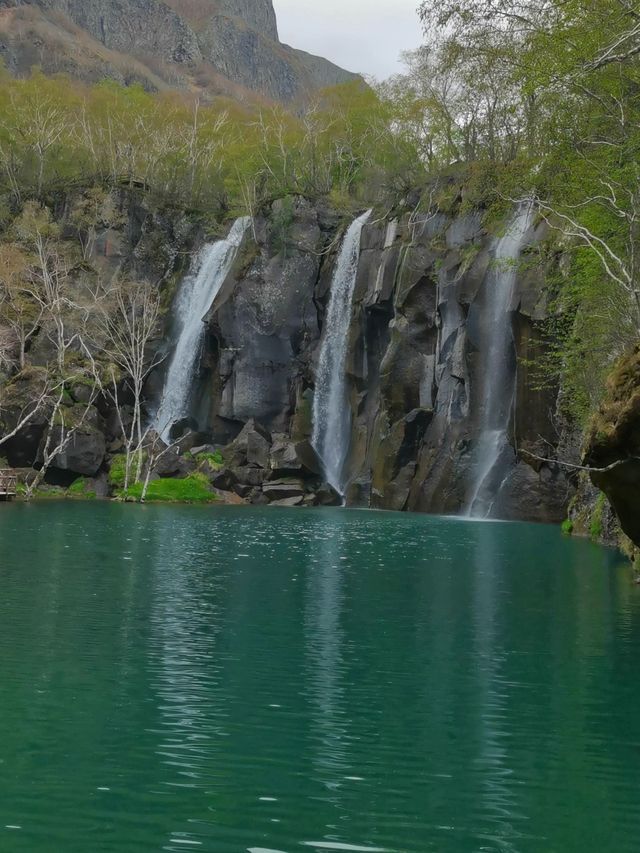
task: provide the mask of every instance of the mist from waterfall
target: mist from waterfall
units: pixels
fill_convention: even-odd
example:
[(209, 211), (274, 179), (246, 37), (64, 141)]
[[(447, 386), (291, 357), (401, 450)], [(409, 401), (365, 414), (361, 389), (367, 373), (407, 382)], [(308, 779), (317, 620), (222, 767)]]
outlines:
[(313, 427), (312, 444), (322, 463), (326, 480), (340, 495), (344, 496), (345, 485), (344, 470), (349, 449), (351, 426), (351, 413), (347, 397), (346, 364), (349, 330), (352, 312), (352, 303), (358, 269), (362, 229), (372, 214), (370, 209), (353, 222), (345, 235), (337, 261), (331, 285), (330, 297), (325, 320), (317, 374), (313, 408)]
[(484, 383), (484, 396), (480, 424), (480, 438), (476, 448), (469, 502), (465, 513), (471, 518), (489, 518), (504, 481), (505, 467), (503, 461), (510, 452), (509, 430), (516, 394), (516, 373), (510, 364), (513, 340), (510, 307), (518, 272), (518, 262), (525, 244), (525, 239), (533, 221), (533, 207), (525, 203), (518, 210), (505, 234), (497, 243), (495, 249), (495, 264), (488, 279), (483, 330), (480, 343), (481, 361), (481, 373)]
[(168, 369), (161, 400), (155, 420), (155, 429), (165, 442), (169, 444), (172, 425), (190, 414), (190, 405), (194, 380), (205, 332), (204, 319), (227, 276), (235, 259), (243, 238), (251, 222), (250, 217), (241, 217), (233, 225), (227, 238), (205, 246), (198, 255), (189, 274), (182, 282), (174, 308), (176, 329), (176, 341)]

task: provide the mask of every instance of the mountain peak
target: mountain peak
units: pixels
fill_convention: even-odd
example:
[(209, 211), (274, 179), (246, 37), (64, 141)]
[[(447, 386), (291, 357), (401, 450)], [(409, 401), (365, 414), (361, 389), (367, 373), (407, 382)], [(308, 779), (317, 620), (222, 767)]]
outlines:
[(40, 65), (45, 73), (67, 73), (91, 82), (108, 76), (124, 83), (141, 82), (147, 89), (178, 89), (212, 95), (221, 92), (242, 98), (250, 93), (285, 103), (303, 100), (315, 89), (346, 82), (358, 77), (323, 59), (280, 44), (276, 16), (272, 0), (0, 0), (0, 55), (12, 73), (24, 74), (34, 65)]
[(271, 0), (165, 0), (166, 4), (196, 29), (200, 29), (217, 16), (221, 16), (239, 19), (248, 27), (275, 41), (278, 41), (278, 31), (276, 13)]

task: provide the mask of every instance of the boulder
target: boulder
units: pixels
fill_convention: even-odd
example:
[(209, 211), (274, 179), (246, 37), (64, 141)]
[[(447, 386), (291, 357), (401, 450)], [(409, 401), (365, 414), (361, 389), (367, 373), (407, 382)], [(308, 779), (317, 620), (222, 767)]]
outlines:
[(240, 467), (232, 469), (234, 475), (237, 482), (253, 487), (262, 486), (266, 478), (267, 474), (263, 469), (248, 467)]
[(219, 500), (223, 503), (229, 505), (245, 505), (247, 501), (234, 492), (221, 490), (218, 490), (217, 493)]
[(295, 443), (295, 452), (297, 459), (300, 464), (303, 471), (316, 476), (323, 476), (323, 468), (322, 463), (309, 440), (303, 440)]
[(280, 480), (267, 483), (263, 486), (263, 492), (270, 502), (284, 500), (294, 498), (299, 498), (301, 503), (305, 494), (304, 484), (298, 480)]
[(109, 497), (110, 491), (109, 483), (106, 473), (103, 473), (94, 478), (86, 478), (84, 482), (84, 494), (94, 495), (97, 499), (105, 499)]
[(189, 417), (185, 417), (173, 423), (169, 431), (169, 436), (172, 441), (176, 441), (179, 439), (183, 439), (188, 433), (196, 433), (198, 429), (198, 425), (194, 418)]
[(86, 476), (92, 476), (97, 473), (104, 461), (106, 453), (106, 446), (104, 435), (96, 429), (84, 429), (76, 431), (65, 449), (55, 457), (54, 468)]
[(231, 492), (234, 488), (238, 481), (235, 472), (227, 468), (225, 468), (212, 473), (209, 477), (210, 483), (218, 490), (227, 492)]
[(153, 474), (162, 478), (174, 477), (181, 478), (185, 477), (192, 473), (195, 467), (193, 462), (179, 455), (176, 448), (172, 448), (161, 456), (155, 464), (153, 468)]
[(235, 493), (239, 496), (244, 499), (249, 497), (254, 490), (254, 487), (248, 484), (236, 483), (233, 488)]
[(269, 463), (271, 470), (276, 472), (285, 471), (299, 472), (303, 466), (298, 454), (296, 444), (285, 435), (280, 434), (274, 435), (274, 442), (271, 451)]
[(269, 467), (270, 450), (270, 443), (260, 432), (253, 430), (247, 437), (247, 465), (255, 467), (265, 469)]
[(204, 436), (201, 433), (192, 431), (187, 431), (180, 439), (175, 441), (175, 445), (181, 454), (188, 453), (193, 453), (193, 449), (202, 445)]
[(95, 393), (94, 387), (88, 384), (82, 383), (77, 383), (71, 387), (70, 392), (71, 396), (76, 403), (88, 404), (92, 399)]
[(110, 410), (105, 420), (106, 435), (109, 442), (119, 442), (122, 446), (124, 435), (130, 435), (134, 416), (133, 407), (129, 405), (121, 405), (118, 410), (114, 408)]
[(254, 467), (268, 467), (259, 463), (268, 461), (268, 454), (271, 443), (271, 434), (252, 418), (245, 425), (237, 437), (223, 450), (223, 455), (229, 467), (238, 468), (250, 465)]
[(285, 507), (295, 507), (303, 505), (304, 500), (303, 496), (297, 496), (271, 502), (270, 506)]
[(214, 455), (217, 451), (217, 449), (214, 445), (208, 444), (204, 444), (199, 446), (194, 446), (190, 451), (193, 456), (196, 457), (202, 454)]
[(343, 502), (342, 497), (328, 484), (324, 484), (316, 493), (316, 504), (320, 506), (341, 506)]

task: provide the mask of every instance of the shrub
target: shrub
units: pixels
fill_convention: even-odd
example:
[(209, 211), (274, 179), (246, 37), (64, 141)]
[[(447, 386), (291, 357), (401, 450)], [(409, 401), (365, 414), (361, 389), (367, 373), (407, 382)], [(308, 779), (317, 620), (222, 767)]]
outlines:
[(604, 493), (600, 493), (597, 499), (593, 514), (591, 520), (589, 530), (591, 538), (597, 540), (601, 538), (603, 533), (603, 516), (606, 500)]
[(117, 488), (122, 488), (124, 485), (126, 469), (126, 454), (121, 454), (114, 457), (111, 461), (108, 478), (110, 484)]
[(572, 520), (567, 518), (562, 524), (561, 528), (564, 535), (571, 536), (573, 533), (574, 525)]
[(89, 484), (86, 478), (82, 477), (72, 483), (67, 490), (67, 496), (71, 498), (79, 498), (87, 500), (91, 500), (96, 499), (97, 496), (95, 491), (88, 489)]
[(196, 460), (199, 465), (207, 464), (214, 469), (219, 468), (224, 465), (224, 459), (222, 454), (219, 450), (213, 453), (208, 453), (204, 452), (197, 455)]

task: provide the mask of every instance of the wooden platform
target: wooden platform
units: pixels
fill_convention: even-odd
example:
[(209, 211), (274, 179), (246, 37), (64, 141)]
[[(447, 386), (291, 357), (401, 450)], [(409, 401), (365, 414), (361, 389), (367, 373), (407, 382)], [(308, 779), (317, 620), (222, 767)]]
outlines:
[(17, 476), (12, 470), (0, 470), (0, 501), (5, 501), (10, 500), (17, 495)]

